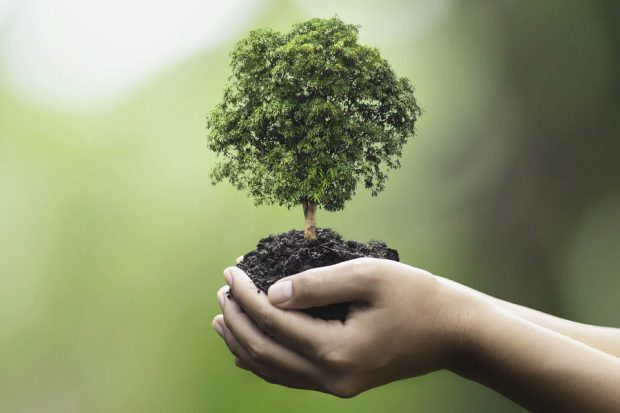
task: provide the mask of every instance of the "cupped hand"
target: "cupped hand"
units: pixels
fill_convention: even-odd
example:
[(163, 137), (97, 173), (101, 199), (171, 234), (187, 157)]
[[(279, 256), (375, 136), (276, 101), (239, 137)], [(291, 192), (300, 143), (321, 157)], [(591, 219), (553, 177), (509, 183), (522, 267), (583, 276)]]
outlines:
[[(462, 325), (468, 314), (461, 304), (463, 293), (429, 273), (394, 261), (368, 258), (361, 258), (326, 267), (318, 268), (284, 278), (273, 285), (267, 295), (260, 293), (244, 272), (234, 266), (225, 269), (225, 277), (235, 296), (228, 299), (225, 286), (217, 294), (223, 314), (215, 317), (213, 325), (236, 358), (236, 364), (271, 382), (291, 387), (322, 391), (341, 397), (350, 397), (368, 389), (396, 380), (450, 367), (457, 360), (461, 347)], [(297, 310), (343, 302), (350, 303), (349, 312), (345, 321), (317, 319)]]

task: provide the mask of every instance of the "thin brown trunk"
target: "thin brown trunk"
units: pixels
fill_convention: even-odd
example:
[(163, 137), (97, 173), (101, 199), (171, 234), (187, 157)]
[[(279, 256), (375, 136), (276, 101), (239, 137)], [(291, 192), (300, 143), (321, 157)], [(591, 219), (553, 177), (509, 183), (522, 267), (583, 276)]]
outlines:
[(315, 216), (317, 207), (317, 203), (307, 202), (303, 202), (304, 215), (305, 219), (304, 232), (304, 238), (307, 240), (317, 240), (317, 235), (315, 223)]

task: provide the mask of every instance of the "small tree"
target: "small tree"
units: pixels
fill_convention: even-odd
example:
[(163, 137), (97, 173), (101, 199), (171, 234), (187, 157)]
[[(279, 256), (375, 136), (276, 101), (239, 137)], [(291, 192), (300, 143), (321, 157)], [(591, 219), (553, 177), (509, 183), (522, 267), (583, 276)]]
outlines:
[(211, 177), (214, 184), (226, 178), (236, 189), (247, 189), (257, 205), (275, 203), (289, 208), (301, 204), (304, 210), (306, 239), (316, 239), (315, 213), (318, 205), (329, 211), (341, 210), (355, 192), (358, 181), (362, 180), (374, 196), (384, 189), (387, 170), (399, 167), (402, 148), (409, 137), (414, 135), (414, 124), (420, 113), (410, 82), (405, 78), (398, 78), (377, 49), (358, 44), (358, 26), (346, 24), (337, 18), (311, 20), (294, 26), (287, 35), (270, 30), (255, 30), (237, 43), (231, 54), (232, 74), (224, 91), (224, 98), (208, 116), (208, 147), (225, 158), (212, 169)]

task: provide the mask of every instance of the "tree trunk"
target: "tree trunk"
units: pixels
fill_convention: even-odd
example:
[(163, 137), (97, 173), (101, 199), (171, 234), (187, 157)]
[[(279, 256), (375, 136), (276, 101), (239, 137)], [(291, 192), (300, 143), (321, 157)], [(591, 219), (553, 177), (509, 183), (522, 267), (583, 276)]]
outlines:
[(304, 238), (307, 240), (317, 240), (317, 235), (315, 223), (315, 216), (317, 207), (317, 203), (307, 202), (303, 202), (304, 215), (305, 219), (304, 234)]

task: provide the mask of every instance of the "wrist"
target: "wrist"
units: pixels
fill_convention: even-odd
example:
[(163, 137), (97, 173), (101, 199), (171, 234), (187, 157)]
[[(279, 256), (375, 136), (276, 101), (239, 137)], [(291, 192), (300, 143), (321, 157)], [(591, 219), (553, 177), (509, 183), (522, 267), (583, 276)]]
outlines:
[(449, 315), (446, 319), (444, 331), (446, 336), (447, 351), (446, 362), (444, 368), (463, 376), (476, 367), (478, 355), (477, 345), (482, 333), (481, 328), (497, 310), (495, 305), (483, 295), (473, 293), (459, 284), (451, 281), (447, 283), (441, 278), (445, 307), (449, 309)]

